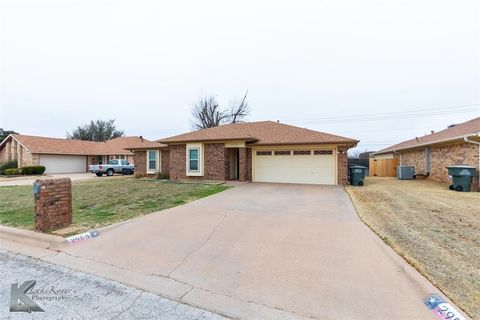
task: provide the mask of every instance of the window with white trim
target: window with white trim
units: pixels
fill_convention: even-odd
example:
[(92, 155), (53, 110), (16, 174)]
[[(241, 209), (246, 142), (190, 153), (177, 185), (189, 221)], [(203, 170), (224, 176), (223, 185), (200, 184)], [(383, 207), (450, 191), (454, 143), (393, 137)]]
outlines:
[(188, 149), (188, 171), (191, 172), (199, 172), (200, 170), (200, 148), (196, 147), (193, 147)]
[(158, 168), (158, 150), (148, 150), (147, 153), (147, 172), (152, 173), (153, 173), (157, 172)]

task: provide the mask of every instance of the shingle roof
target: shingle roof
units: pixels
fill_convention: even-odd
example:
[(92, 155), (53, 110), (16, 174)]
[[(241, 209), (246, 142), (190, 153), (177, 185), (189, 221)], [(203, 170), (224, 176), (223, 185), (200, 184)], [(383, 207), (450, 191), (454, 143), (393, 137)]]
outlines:
[[(149, 146), (152, 144), (158, 145), (159, 144), (145, 139), (142, 140), (140, 137), (135, 136), (125, 137), (121, 137), (109, 140), (105, 142), (97, 142), (78, 140), (65, 139), (45, 137), (25, 135), (15, 134), (10, 135), (15, 139), (32, 153), (51, 154), (91, 155), (132, 155), (133, 153), (126, 149), (144, 146), (145, 145)], [(6, 144), (6, 140), (0, 144), (0, 149)]]
[(249, 142), (249, 145), (270, 145), (293, 144), (307, 144), (344, 143), (352, 145), (358, 142), (357, 140), (344, 137), (321, 132), (270, 121), (263, 121), (259, 122), (252, 122), (229, 124), (197, 131), (157, 140), (158, 142), (167, 143), (177, 143), (196, 142), (241, 140)]
[(376, 152), (375, 154), (382, 154), (407, 149), (411, 149), (417, 147), (446, 142), (460, 140), (465, 136), (473, 135), (480, 131), (480, 117), (468, 121), (443, 130), (435, 133), (423, 136), (402, 142), (386, 148)]

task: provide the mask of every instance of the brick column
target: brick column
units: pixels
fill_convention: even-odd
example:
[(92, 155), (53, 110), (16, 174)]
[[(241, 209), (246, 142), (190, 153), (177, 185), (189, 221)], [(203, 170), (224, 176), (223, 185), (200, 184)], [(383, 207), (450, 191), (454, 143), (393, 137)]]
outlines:
[(35, 212), (35, 223), (36, 229), (45, 232), (53, 228), (68, 226), (72, 223), (72, 190), (70, 178), (64, 178), (60, 179), (48, 179), (36, 180), (33, 187), (34, 191), (35, 204), (34, 208)]
[(247, 157), (247, 150), (244, 146), (243, 148), (239, 148), (239, 164), (238, 162), (239, 168), (239, 178), (238, 176), (239, 181), (248, 181), (248, 176)]
[(338, 185), (343, 185), (344, 187), (347, 183), (348, 177), (348, 159), (347, 148), (343, 147), (338, 147), (337, 150), (338, 152), (337, 157), (338, 161), (337, 165), (338, 169)]

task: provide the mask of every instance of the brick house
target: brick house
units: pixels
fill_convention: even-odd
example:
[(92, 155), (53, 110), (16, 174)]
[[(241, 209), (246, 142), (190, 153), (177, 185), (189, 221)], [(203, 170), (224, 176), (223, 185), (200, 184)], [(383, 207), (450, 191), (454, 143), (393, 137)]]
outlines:
[(480, 149), (479, 150), (480, 138), (480, 117), (463, 123), (450, 126), (444, 130), (434, 133), (402, 142), (379, 151), (374, 154), (374, 159), (388, 159), (399, 158), (399, 165), (408, 166), (414, 166), (417, 173), (428, 175), (428, 179), (444, 182), (449, 182), (447, 166), (456, 165), (462, 165), (475, 166), (477, 169), (477, 175), (474, 179), (474, 185), (478, 186), (478, 177)]
[(54, 138), (14, 134), (10, 134), (0, 145), (0, 163), (15, 160), (18, 162), (18, 167), (37, 165), (42, 165), (46, 167), (46, 173), (63, 173), (86, 172), (89, 164), (106, 163), (112, 159), (125, 159), (131, 163), (134, 161), (132, 152), (124, 149), (133, 146), (139, 146), (151, 142), (140, 137), (122, 137), (109, 140), (105, 142), (97, 142)]
[[(146, 173), (146, 168), (160, 168), (164, 172), (168, 172), (171, 180), (213, 180), (218, 181), (235, 180), (242, 181), (344, 185), (347, 181), (347, 150), (357, 144), (357, 140), (270, 121), (256, 122), (230, 124), (183, 134), (158, 140), (159, 145), (154, 145), (149, 149), (132, 149), (135, 153), (135, 164), (142, 162), (136, 172)], [(152, 162), (150, 166), (143, 165), (147, 158)], [(152, 169), (149, 173), (155, 173)]]

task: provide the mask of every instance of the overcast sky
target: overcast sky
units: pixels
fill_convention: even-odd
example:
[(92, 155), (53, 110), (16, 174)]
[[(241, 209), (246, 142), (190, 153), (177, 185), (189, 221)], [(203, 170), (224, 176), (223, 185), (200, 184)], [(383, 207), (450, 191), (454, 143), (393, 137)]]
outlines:
[(69, 0), (47, 1), (0, 0), (0, 40), (1, 68), (0, 127), (34, 135), (65, 137), (65, 132), (92, 119), (115, 119), (118, 126), (129, 135), (142, 135), (152, 140), (190, 130), (190, 108), (197, 98), (206, 94), (215, 94), (223, 105), (249, 91), (248, 100), (252, 111), (249, 121), (273, 120), (359, 139), (363, 141), (358, 148), (373, 150), (480, 116), (480, 0), (348, 1), (279, 1), (246, 0), (240, 1), (129, 1)]

